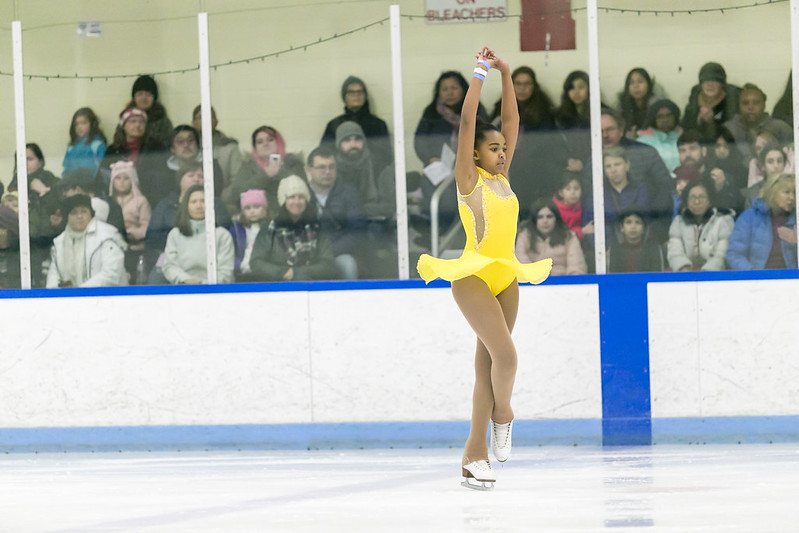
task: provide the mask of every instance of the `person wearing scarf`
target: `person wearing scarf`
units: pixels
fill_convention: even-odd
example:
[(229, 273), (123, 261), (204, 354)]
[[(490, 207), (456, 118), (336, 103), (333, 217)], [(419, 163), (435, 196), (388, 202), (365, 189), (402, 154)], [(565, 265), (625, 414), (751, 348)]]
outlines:
[(277, 217), (270, 222), (265, 231), (261, 230), (256, 238), (250, 262), (251, 274), (254, 280), (267, 281), (327, 280), (336, 278), (336, 271), (332, 249), (329, 238), (320, 225), (315, 209), (309, 208), (310, 192), (306, 183), (299, 176), (293, 175), (282, 179), (277, 193), (280, 207)]
[(63, 213), (67, 215), (67, 224), (64, 232), (55, 238), (51, 252), (51, 263), (48, 271), (46, 284), (47, 288), (64, 287), (91, 287), (128, 285), (128, 278), (124, 266), (124, 253), (127, 246), (119, 232), (112, 226), (95, 218), (90, 196), (79, 194), (63, 199), (62, 204)]

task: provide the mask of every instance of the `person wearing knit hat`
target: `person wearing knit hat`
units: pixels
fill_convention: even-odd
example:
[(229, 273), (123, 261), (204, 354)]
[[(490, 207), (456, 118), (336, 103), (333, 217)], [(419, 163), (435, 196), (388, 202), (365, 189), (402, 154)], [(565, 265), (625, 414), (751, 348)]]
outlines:
[(109, 203), (120, 208), (126, 231), (129, 248), (125, 259), (126, 269), (133, 277), (135, 273), (140, 253), (145, 249), (144, 239), (152, 216), (151, 206), (139, 189), (138, 175), (134, 164), (127, 161), (120, 161), (111, 165), (111, 182), (109, 186)]
[(131, 100), (127, 107), (132, 108), (136, 108), (145, 112), (148, 118), (147, 125), (147, 137), (158, 144), (166, 146), (173, 128), (172, 121), (167, 117), (167, 112), (163, 105), (158, 101), (159, 91), (156, 83), (153, 77), (149, 75), (141, 75), (134, 83), (131, 90)]
[(341, 96), (345, 106), (344, 113), (329, 121), (324, 131), (320, 144), (331, 146), (339, 144), (336, 135), (337, 129), (343, 122), (350, 121), (354, 122), (361, 126), (363, 135), (366, 140), (371, 152), (375, 169), (375, 175), (379, 175), (382, 170), (393, 161), (392, 150), (387, 126), (384, 121), (371, 113), (368, 92), (364, 81), (358, 77), (350, 75), (344, 81), (341, 87)]
[(127, 247), (123, 237), (113, 226), (95, 218), (91, 198), (84, 194), (76, 194), (62, 199), (62, 213), (68, 220), (63, 232), (54, 239), (51, 251), (51, 260), (47, 275), (46, 286), (50, 288), (61, 287), (88, 287), (128, 285), (128, 276), (124, 267), (124, 252)]
[(234, 252), (234, 273), (237, 278), (243, 280), (250, 272), (250, 260), (255, 239), (263, 227), (268, 223), (267, 200), (266, 190), (258, 189), (250, 189), (240, 193), (240, 201), (241, 213), (235, 217), (229, 230), (233, 238)]
[(278, 187), (278, 202), (281, 207), (285, 206), (287, 199), (293, 196), (298, 195), (305, 199), (306, 203), (310, 201), (310, 192), (307, 185), (303, 179), (296, 175), (291, 175), (281, 180)]
[(726, 72), (722, 65), (716, 62), (707, 62), (701, 68), (698, 75), (699, 84), (692, 88), (688, 104), (685, 109), (682, 125), (683, 129), (698, 129), (706, 140), (713, 139), (719, 127), (725, 122), (733, 118), (738, 112), (740, 88), (728, 83)]
[(355, 121), (345, 121), (339, 125), (336, 131), (336, 155), (337, 175), (340, 180), (351, 185), (358, 191), (361, 202), (367, 211), (371, 211), (371, 205), (377, 203), (378, 199), (377, 174), (373, 162), (373, 158), (362, 128)]
[(296, 175), (291, 175), (281, 180), (278, 190), (278, 196), (281, 207), (274, 219), (262, 227), (255, 240), (249, 260), (249, 271), (240, 276), (241, 281), (295, 281), (336, 279), (337, 275), (330, 237), (321, 225), (315, 208), (309, 204), (310, 191), (303, 179)]

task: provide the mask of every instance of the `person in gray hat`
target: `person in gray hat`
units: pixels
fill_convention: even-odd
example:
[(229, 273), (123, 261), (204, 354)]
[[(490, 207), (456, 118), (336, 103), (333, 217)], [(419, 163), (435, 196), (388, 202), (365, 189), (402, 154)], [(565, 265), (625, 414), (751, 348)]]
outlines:
[(740, 88), (727, 83), (727, 76), (723, 66), (715, 62), (709, 62), (702, 66), (699, 72), (699, 84), (693, 86), (681, 125), (684, 130), (693, 129), (700, 131), (705, 139), (709, 141), (715, 139), (719, 126), (731, 119), (739, 112), (739, 102)]
[(388, 129), (385, 122), (371, 112), (368, 91), (363, 80), (355, 76), (350, 75), (344, 81), (341, 88), (341, 97), (345, 105), (344, 113), (331, 120), (327, 124), (320, 143), (332, 146), (335, 141), (337, 128), (344, 122), (349, 121), (357, 123), (363, 130), (364, 137), (368, 142), (378, 172), (393, 161), (393, 157)]

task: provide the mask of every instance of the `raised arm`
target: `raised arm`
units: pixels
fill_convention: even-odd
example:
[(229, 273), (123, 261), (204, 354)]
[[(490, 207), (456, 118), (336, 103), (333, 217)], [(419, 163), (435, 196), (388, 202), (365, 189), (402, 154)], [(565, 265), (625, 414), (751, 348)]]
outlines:
[[(478, 175), (474, 160), (474, 147), (477, 112), (479, 105), (480, 94), (484, 81), (475, 74), (471, 79), (462, 107), (460, 124), (458, 136), (458, 145), (454, 171), (458, 191), (462, 194), (470, 194), (476, 185)], [(489, 62), (486, 53), (490, 53), (489, 48), (485, 47), (476, 57), (478, 61)], [(477, 67), (486, 71), (485, 67), (478, 63)]]
[(506, 62), (495, 56), (491, 53), (492, 57), (489, 61), (492, 68), (496, 68), (500, 73), (502, 82), (501, 105), (501, 130), (506, 142), (507, 151), (506, 156), (505, 173), (508, 173), (517, 142), (520, 121), (517, 103), (509, 66)]

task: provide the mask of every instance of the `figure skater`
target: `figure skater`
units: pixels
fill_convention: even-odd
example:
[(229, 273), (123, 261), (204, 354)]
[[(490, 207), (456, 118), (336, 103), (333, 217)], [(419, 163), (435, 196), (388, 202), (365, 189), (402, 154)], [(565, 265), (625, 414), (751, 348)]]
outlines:
[[(463, 486), (482, 490), (492, 490), (496, 478), (488, 459), (486, 434), (490, 422), (492, 454), (497, 461), (504, 462), (510, 456), (513, 415), (511, 400), (517, 365), (516, 351), (511, 336), (518, 309), (518, 282), (542, 283), (549, 274), (553, 262), (549, 259), (522, 265), (513, 254), (519, 205), (506, 177), (512, 160), (519, 129), (519, 116), (509, 66), (485, 46), (476, 57), (478, 61), (463, 106), (455, 167), (459, 212), (468, 239), (460, 259), (443, 260), (424, 254), (418, 261), (417, 270), (426, 283), (438, 277), (451, 281), (454, 299), (477, 336), (475, 363), (475, 382), (470, 433), (466, 442), (462, 464)], [(502, 80), (501, 131), (489, 124), (478, 124), (476, 118), (480, 94), (488, 70), (493, 67), (500, 72)]]

